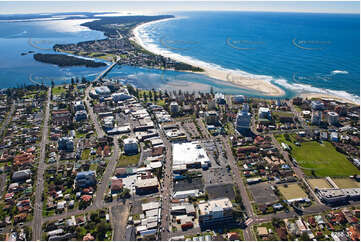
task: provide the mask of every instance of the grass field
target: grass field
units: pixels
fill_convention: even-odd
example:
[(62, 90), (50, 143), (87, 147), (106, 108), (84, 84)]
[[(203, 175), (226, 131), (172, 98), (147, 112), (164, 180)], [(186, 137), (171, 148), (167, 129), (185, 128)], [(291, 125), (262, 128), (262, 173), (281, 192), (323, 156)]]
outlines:
[(355, 179), (345, 178), (332, 178), (332, 179), (336, 184), (339, 188), (358, 188), (360, 187), (360, 183), (354, 180)]
[(55, 95), (61, 95), (61, 94), (66, 92), (66, 89), (62, 86), (54, 86), (56, 87), (52, 88), (52, 94)]
[(284, 197), (287, 201), (288, 200), (299, 198), (306, 198), (307, 196), (306, 194), (298, 184), (294, 183), (295, 184), (288, 184), (287, 188), (286, 186), (285, 188), (284, 185), (277, 186), (280, 192)]
[(315, 187), (320, 188), (332, 188), (330, 184), (325, 180), (327, 179), (320, 178), (318, 179), (308, 179), (307, 181), (310, 185), (312, 188), (313, 190)]
[(296, 146), (294, 143), (295, 139), (291, 134), (290, 136), (292, 142), (286, 140), (283, 135), (281, 136), (277, 136), (276, 138), (280, 143), (283, 142), (289, 145), (292, 149), (291, 153), (292, 157), (296, 159), (300, 167), (304, 168), (304, 173), (311, 177), (313, 169), (315, 175), (319, 177), (324, 177), (328, 176), (335, 177), (341, 177), (359, 174), (359, 170), (342, 154), (336, 151), (336, 150), (330, 142), (324, 142), (321, 144), (315, 141), (302, 142), (300, 146)]
[(120, 157), (118, 162), (117, 167), (123, 167), (136, 166), (138, 163), (140, 157), (140, 153), (136, 154), (138, 155), (130, 155), (132, 156), (123, 155)]

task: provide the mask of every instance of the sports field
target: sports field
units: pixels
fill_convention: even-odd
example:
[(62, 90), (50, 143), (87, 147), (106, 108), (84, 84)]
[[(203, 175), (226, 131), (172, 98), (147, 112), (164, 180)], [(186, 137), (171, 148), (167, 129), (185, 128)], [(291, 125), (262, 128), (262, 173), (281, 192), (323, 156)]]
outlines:
[(360, 187), (360, 183), (353, 179), (349, 178), (332, 178), (332, 179), (336, 184), (339, 188), (358, 188)]
[(278, 188), (280, 192), (284, 197), (287, 201), (288, 200), (299, 198), (306, 198), (307, 196), (305, 192), (302, 189), (297, 183), (293, 183), (295, 184), (288, 184), (287, 188), (283, 185), (279, 185)]
[(323, 178), (319, 178), (317, 179), (307, 179), (307, 181), (310, 185), (313, 188), (311, 189), (315, 189), (316, 187), (320, 189), (325, 188), (332, 188), (330, 184), (326, 181), (327, 180)]
[(313, 175), (312, 170), (315, 176), (320, 177), (324, 177), (328, 176), (335, 177), (343, 177), (352, 175), (359, 174), (359, 170), (348, 160), (347, 160), (346, 156), (336, 151), (336, 150), (330, 142), (323, 142), (322, 144), (315, 141), (310, 141), (301, 143), (299, 147), (294, 144), (295, 139), (291, 134), (290, 136), (292, 142), (286, 140), (283, 136), (277, 136), (276, 138), (280, 143), (283, 142), (288, 144), (292, 149), (291, 154), (293, 158), (297, 160), (299, 166), (303, 169), (305, 174), (309, 176)]

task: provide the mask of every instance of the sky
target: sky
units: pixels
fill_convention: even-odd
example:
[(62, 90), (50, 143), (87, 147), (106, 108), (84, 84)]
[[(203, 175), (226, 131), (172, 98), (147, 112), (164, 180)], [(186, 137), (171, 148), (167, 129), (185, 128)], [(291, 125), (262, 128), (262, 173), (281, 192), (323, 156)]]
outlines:
[(146, 13), (148, 12), (165, 13), (173, 11), (213, 11), (217, 10), (232, 11), (260, 11), (283, 12), (308, 12), (331, 13), (360, 13), (360, 5), (359, 1), (280, 1), (277, 2), (273, 1), (186, 1), (146, 1), (148, 0), (139, 1), (52, 1), (8, 1), (0, 0), (0, 14), (39, 13), (74, 12), (105, 12), (109, 11), (114, 12), (137, 12)]

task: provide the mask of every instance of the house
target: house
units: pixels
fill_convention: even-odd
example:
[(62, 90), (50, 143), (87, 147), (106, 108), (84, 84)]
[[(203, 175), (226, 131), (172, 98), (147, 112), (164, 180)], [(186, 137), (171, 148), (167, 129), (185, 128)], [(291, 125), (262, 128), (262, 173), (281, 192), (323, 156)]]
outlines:
[(14, 172), (12, 176), (12, 181), (17, 182), (22, 182), (30, 178), (32, 173), (30, 169), (25, 169), (27, 170), (22, 170)]
[(236, 232), (229, 232), (231, 233), (227, 233), (227, 239), (231, 241), (240, 240), (240, 237), (238, 233)]
[(267, 227), (257, 227), (257, 234), (261, 237), (267, 237), (269, 233), (268, 232), (268, 231)]
[(113, 178), (111, 181), (111, 192), (113, 193), (117, 193), (122, 191), (123, 187), (123, 183), (122, 179), (118, 178)]

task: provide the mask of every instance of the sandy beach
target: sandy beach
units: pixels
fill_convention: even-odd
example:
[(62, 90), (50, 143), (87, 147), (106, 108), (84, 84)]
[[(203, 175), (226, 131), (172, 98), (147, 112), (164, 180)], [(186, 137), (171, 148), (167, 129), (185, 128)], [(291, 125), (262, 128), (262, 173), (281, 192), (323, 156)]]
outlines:
[(269, 81), (256, 78), (250, 76), (246, 76), (240, 72), (212, 67), (208, 64), (200, 61), (196, 61), (191, 59), (171, 52), (158, 50), (149, 48), (145, 45), (140, 37), (139, 29), (151, 24), (159, 22), (175, 20), (180, 18), (170, 18), (141, 24), (132, 30), (133, 36), (132, 40), (133, 40), (139, 45), (143, 48), (155, 54), (170, 58), (176, 61), (186, 63), (193, 66), (201, 68), (205, 71), (200, 74), (204, 74), (210, 77), (223, 81), (230, 82), (242, 88), (259, 92), (266, 96), (281, 96), (285, 95), (285, 91), (273, 84)]
[[(132, 30), (133, 35), (132, 40), (145, 49), (155, 54), (161, 55), (172, 59), (176, 61), (186, 63), (203, 69), (205, 71), (201, 73), (213, 78), (229, 83), (245, 89), (256, 91), (266, 96), (271, 96), (276, 97), (285, 95), (285, 91), (279, 87), (271, 83), (271, 81), (266, 78), (257, 78), (257, 75), (251, 75), (247, 73), (240, 71), (233, 70), (229, 70), (219, 67), (213, 67), (212, 64), (193, 59), (187, 56), (183, 56), (166, 50), (162, 50), (158, 48), (151, 48), (145, 45), (142, 40), (140, 36), (140, 29), (155, 23), (160, 22), (175, 20), (180, 18), (171, 18), (145, 23), (139, 25)], [(303, 98), (307, 98), (333, 99), (333, 100), (347, 103), (351, 103), (356, 105), (360, 105), (359, 101), (352, 100), (342, 97), (334, 95), (321, 93), (302, 93), (298, 95)]]
[(327, 99), (336, 101), (341, 102), (348, 103), (356, 105), (360, 105), (360, 103), (340, 97), (332, 95), (325, 94), (319, 93), (305, 93), (298, 95), (303, 98), (313, 99), (311, 98)]

